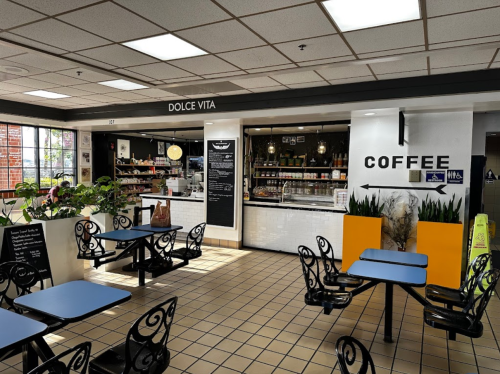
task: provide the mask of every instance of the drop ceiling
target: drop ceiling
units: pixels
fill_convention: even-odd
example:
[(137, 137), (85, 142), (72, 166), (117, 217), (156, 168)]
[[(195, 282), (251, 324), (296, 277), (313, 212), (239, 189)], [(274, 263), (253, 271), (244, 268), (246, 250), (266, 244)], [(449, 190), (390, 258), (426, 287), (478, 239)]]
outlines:
[[(342, 33), (326, 13), (320, 1), (300, 0), (112, 0), (0, 0), (0, 73), (0, 99), (24, 102), (65, 109), (243, 94), (333, 85), (358, 82), (450, 73), (464, 71), (500, 68), (500, 25), (500, 1), (494, 0), (457, 1), (420, 0), (422, 19)], [(166, 61), (162, 61), (121, 45), (127, 41), (172, 33), (208, 53), (202, 56)], [(125, 79), (150, 87), (145, 89), (126, 92), (97, 84), (114, 79)], [(33, 90), (45, 90), (71, 96), (65, 99), (53, 100), (22, 94)]]

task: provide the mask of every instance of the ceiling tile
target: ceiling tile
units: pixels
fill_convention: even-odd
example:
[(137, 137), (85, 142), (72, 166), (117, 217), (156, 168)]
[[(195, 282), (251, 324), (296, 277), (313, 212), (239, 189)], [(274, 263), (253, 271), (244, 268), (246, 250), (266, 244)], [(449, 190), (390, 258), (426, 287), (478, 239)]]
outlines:
[[(45, 82), (37, 80), (27, 77), (23, 77), (19, 78), (13, 79), (7, 81), (7, 83), (22, 86), (24, 86), (28, 88), (40, 89), (42, 89), (40, 90), (52, 88), (57, 86), (57, 84)], [(30, 91), (31, 90), (27, 89), (26, 91)]]
[(459, 66), (454, 67), (440, 68), (431, 68), (431, 74), (434, 75), (439, 74), (443, 74), (459, 72), (470, 71), (486, 69), (488, 66), (488, 64), (475, 64), (471, 65)]
[(75, 78), (60, 74), (56, 73), (48, 73), (44, 74), (38, 75), (32, 77), (32, 78), (57, 85), (60, 86), (65, 86), (81, 84), (85, 84), (87, 82), (80, 79)]
[(449, 2), (442, 0), (426, 0), (426, 9), (428, 17), (433, 17), (443, 15), (480, 9), (483, 8), (499, 6), (498, 0), (485, 0), (463, 1), (454, 1), (451, 5)]
[(43, 18), (47, 16), (31, 10), (19, 5), (13, 3), (6, 0), (0, 0), (0, 29), (7, 29), (38, 20)]
[(110, 43), (106, 40), (74, 27), (63, 23), (54, 19), (49, 19), (15, 29), (12, 33), (22, 36), (60, 48), (70, 51), (73, 51), (85, 49), (99, 46)]
[(370, 71), (366, 65), (354, 65), (350, 66), (346, 66), (333, 68), (328, 68), (317, 70), (317, 72), (327, 80), (334, 80), (339, 79), (359, 77), (368, 76), (372, 75)]
[(2, 38), (18, 43), (28, 47), (33, 47), (50, 53), (57, 54), (62, 54), (68, 51), (48, 45), (47, 44), (38, 42), (24, 37), (10, 33), (5, 33), (5, 32), (1, 34)]
[[(329, 35), (331, 36), (317, 37), (319, 38), (306, 39), (299, 41), (277, 44), (274, 46), (278, 49), (293, 61), (297, 62), (321, 59), (342, 56), (349, 56), (350, 58), (354, 58), (350, 50), (339, 35)], [(304, 50), (300, 50), (298, 45), (305, 44)]]
[(206, 56), (182, 59), (182, 60), (171, 61), (170, 64), (178, 67), (198, 75), (206, 74), (210, 74), (235, 71), (239, 69), (215, 56), (210, 55)]
[(72, 98), (67, 98), (63, 100), (70, 103), (81, 104), (87, 104), (96, 105), (97, 103), (96, 101), (81, 97), (70, 97)]
[(191, 76), (192, 74), (189, 73), (165, 63), (154, 63), (156, 64), (142, 65), (144, 66), (131, 67), (126, 70), (128, 70), (156, 79), (168, 79)]
[(410, 77), (421, 76), (428, 76), (428, 72), (426, 68), (425, 70), (421, 70), (405, 72), (398, 73), (378, 74), (377, 73), (377, 77), (379, 80), (390, 79), (397, 79)]
[(500, 68), (500, 62), (493, 62), (490, 67), (491, 69)]
[(0, 90), (16, 93), (21, 92), (26, 92), (27, 90), (25, 86), (14, 85), (14, 84), (4, 82), (0, 82)]
[(280, 91), (283, 90), (287, 90), (288, 88), (284, 86), (274, 86), (272, 87), (267, 87), (253, 88), (249, 90), (253, 92), (255, 93), (264, 92)]
[(186, 98), (187, 97), (182, 96), (174, 95), (176, 96), (166, 97), (164, 97), (157, 100), (159, 101), (167, 101), (182, 100)]
[(28, 66), (48, 71), (52, 71), (63, 70), (73, 68), (77, 66), (76, 64), (69, 61), (66, 61), (55, 57), (51, 57), (47, 55), (43, 55), (38, 53), (27, 53), (25, 54), (7, 58), (7, 60), (19, 63)]
[(238, 51), (222, 53), (218, 55), (225, 60), (243, 69), (255, 68), (276, 65), (285, 64), (289, 62), (289, 60), (269, 46), (255, 48)]
[(426, 47), (422, 45), (422, 46), (402, 48), (393, 49), (382, 51), (358, 54), (358, 57), (362, 59), (374, 58), (378, 57), (391, 56), (395, 56), (405, 54), (409, 54), (415, 52), (424, 51)]
[[(165, 30), (155, 25), (119, 6), (110, 2), (106, 2), (59, 16), (58, 18), (66, 22), (116, 42), (120, 42), (142, 38), (165, 33)], [(146, 7), (152, 6), (148, 3)]]
[(284, 85), (297, 84), (302, 83), (322, 81), (324, 80), (314, 71), (305, 71), (303, 72), (280, 74), (272, 75), (272, 78)]
[(71, 10), (92, 4), (97, 2), (101, 0), (63, 0), (65, 1), (57, 0), (35, 0), (37, 1), (29, 0), (12, 0), (17, 3), (21, 4), (38, 11), (49, 15), (53, 15)]
[(480, 45), (486, 43), (496, 42), (500, 41), (500, 35), (496, 35), (498, 36), (493, 36), (473, 39), (469, 39), (457, 41), (446, 42), (434, 44), (430, 44), (429, 47), (430, 50), (444, 49), (454, 47), (461, 46), (476, 45)]
[(178, 32), (178, 35), (188, 41), (212, 53), (216, 53), (265, 45), (265, 42), (242, 24), (235, 20), (222, 22), (195, 28)]
[(112, 69), (116, 68), (115, 66), (101, 62), (98, 61), (75, 53), (71, 53), (64, 55), (64, 57), (84, 63), (90, 65), (104, 69)]
[(54, 92), (58, 93), (75, 97), (76, 96), (84, 96), (89, 95), (89, 92), (71, 87), (57, 87), (50, 90)]
[(251, 89), (263, 87), (277, 86), (281, 85), (278, 82), (268, 77), (255, 77), (257, 78), (252, 78), (235, 80), (231, 80), (231, 82), (239, 86), (247, 89)]
[[(150, 83), (153, 79), (147, 76), (129, 71), (125, 69), (117, 69), (112, 71), (123, 76), (125, 80), (128, 76), (129, 77), (146, 82)], [(163, 85), (163, 82), (158, 83)]]
[(463, 48), (455, 52), (443, 51), (442, 53), (430, 56), (430, 63), (431, 69), (477, 64), (491, 62), (496, 50), (497, 49), (481, 49)]
[(228, 14), (210, 1), (202, 0), (167, 0), (148, 0), (147, 5), (144, 2), (135, 0), (116, 0), (116, 2), (145, 17), (146, 18), (171, 31), (219, 21), (231, 18)]
[(89, 83), (85, 84), (73, 86), (75, 88), (93, 93), (108, 93), (115, 92), (119, 91), (119, 90), (103, 85), (102, 85), (95, 83)]
[(296, 65), (292, 64), (287, 64), (283, 65), (275, 66), (270, 66), (262, 68), (257, 68), (247, 69), (247, 72), (250, 73), (254, 73), (269, 72), (274, 71), (287, 69), (291, 69), (296, 68)]
[(297, 64), (302, 67), (309, 66), (320, 65), (346, 61), (355, 60), (354, 56), (346, 56), (345, 57), (341, 57), (326, 59), (301, 62)]
[(310, 88), (315, 87), (327, 86), (331, 85), (327, 82), (324, 81), (320, 82), (312, 82), (306, 83), (292, 84), (288, 84), (287, 86), (292, 89)]
[(280, 0), (276, 1), (262, 0), (247, 0), (243, 1), (225, 0), (215, 0), (226, 9), (237, 16), (241, 16), (251, 14), (269, 11), (310, 2), (312, 0)]
[(276, 43), (337, 33), (335, 29), (320, 8), (317, 3), (305, 5), (281, 10), (257, 15), (243, 18), (241, 20), (259, 34), (272, 43)]
[(375, 73), (379, 74), (398, 73), (419, 70), (427, 70), (427, 60), (425, 56), (419, 56), (417, 57), (406, 57), (396, 61), (382, 61), (378, 63), (370, 63), (370, 66)]
[(493, 8), (491, 9), (481, 10), (477, 11), (434, 18), (428, 20), (428, 27), (429, 43), (438, 43), (457, 40), (476, 38), (500, 34), (500, 22), (498, 22), (500, 15), (500, 8)]
[(164, 83), (168, 83), (166, 84), (174, 83), (178, 83), (192, 81), (200, 80), (200, 78), (198, 77), (183, 77), (185, 78), (168, 79), (164, 80), (163, 84)]
[(103, 95), (91, 94), (82, 97), (95, 101), (103, 103), (113, 103), (121, 101), (122, 100), (115, 97), (112, 97), (107, 95)]
[(239, 70), (240, 71), (231, 72), (219, 73), (215, 74), (211, 74), (203, 75), (203, 78), (210, 79), (224, 77), (229, 77), (243, 75), (243, 76), (247, 74), (243, 71)]
[(225, 96), (237, 95), (253, 93), (251, 91), (245, 90), (236, 90), (234, 91), (222, 92), (218, 92), (218, 95)]
[(216, 97), (219, 95), (215, 94), (195, 94), (193, 95), (186, 95), (186, 97), (195, 99), (198, 98), (203, 98)]
[(144, 99), (145, 97), (139, 94), (141, 90), (137, 90), (138, 93), (134, 92), (129, 92), (125, 91), (119, 92), (109, 93), (107, 96), (115, 97), (119, 99), (128, 100)]
[[(83, 80), (89, 82), (98, 82), (110, 80), (115, 79), (111, 75), (107, 75), (90, 70), (82, 68), (76, 68), (60, 71), (57, 73), (71, 77)], [(79, 71), (82, 74), (78, 74)]]
[(78, 52), (78, 54), (99, 61), (119, 67), (124, 67), (131, 66), (148, 64), (157, 62), (158, 60), (120, 45), (110, 45)]
[(0, 58), (4, 58), (20, 54), (26, 53), (26, 51), (24, 49), (15, 47), (13, 46), (0, 45)]
[(415, 21), (355, 31), (344, 33), (346, 39), (356, 53), (365, 53), (400, 48), (424, 45), (424, 30), (422, 21)]
[(140, 90), (140, 94), (151, 98), (161, 98), (175, 96), (175, 95), (169, 92), (164, 91), (160, 89), (157, 89), (152, 88), (148, 89), (144, 89)]
[(346, 84), (357, 83), (361, 82), (374, 81), (375, 79), (372, 74), (371, 76), (367, 76), (352, 78), (341, 79), (333, 80), (328, 81), (333, 85)]
[(10, 92), (2, 90), (0, 90), (0, 97), (1, 95), (10, 94)]

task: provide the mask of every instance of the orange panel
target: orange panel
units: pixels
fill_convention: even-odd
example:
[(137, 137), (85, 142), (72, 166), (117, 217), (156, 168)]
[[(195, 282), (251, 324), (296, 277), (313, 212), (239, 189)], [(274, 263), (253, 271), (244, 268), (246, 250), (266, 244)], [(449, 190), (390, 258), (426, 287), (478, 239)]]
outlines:
[(342, 269), (344, 272), (351, 266), (354, 261), (359, 260), (359, 257), (364, 250), (368, 248), (380, 249), (382, 241), (382, 218), (362, 217), (360, 216), (344, 215), (343, 228), (343, 246)]
[(428, 255), (427, 280), (427, 284), (435, 284), (446, 287), (455, 288), (459, 288), (461, 283), (462, 242), (463, 232), (463, 224), (456, 224), (429, 222), (419, 222), (417, 224), (417, 252)]

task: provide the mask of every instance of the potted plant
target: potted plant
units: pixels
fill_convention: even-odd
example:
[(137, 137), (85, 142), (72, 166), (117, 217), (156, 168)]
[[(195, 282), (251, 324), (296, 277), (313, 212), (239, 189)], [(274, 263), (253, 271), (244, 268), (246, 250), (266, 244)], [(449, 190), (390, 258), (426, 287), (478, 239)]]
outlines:
[(415, 215), (418, 201), (418, 197), (408, 192), (408, 202), (404, 201), (400, 193), (394, 192), (386, 199), (384, 211), (384, 217), (385, 223), (383, 226), (383, 233), (387, 235), (391, 241), (398, 247), (398, 251), (406, 251), (408, 241), (413, 238), (413, 234), (415, 227), (414, 221), (417, 215)]
[(384, 204), (380, 205), (380, 198), (373, 195), (370, 200), (367, 195), (363, 200), (356, 200), (354, 193), (350, 196), (348, 212), (344, 217), (343, 228), (343, 244), (342, 267), (345, 271), (351, 266), (354, 261), (359, 260), (359, 257), (364, 250), (368, 248), (380, 249), (382, 238), (382, 220), (381, 215), (384, 208)]
[(166, 181), (165, 179), (161, 179), (161, 180), (157, 185), (157, 186), (160, 191), (160, 195), (161, 195), (165, 196), (166, 194), (167, 189), (166, 188)]
[(455, 195), (453, 195), (451, 200), (447, 203), (439, 200), (432, 200), (427, 196), (418, 209), (417, 238), (417, 252), (428, 255), (427, 280), (427, 284), (437, 284), (445, 287), (458, 288), (461, 282), (461, 275), (463, 232), (463, 225), (460, 221), (460, 210), (462, 202), (461, 197), (455, 205)]

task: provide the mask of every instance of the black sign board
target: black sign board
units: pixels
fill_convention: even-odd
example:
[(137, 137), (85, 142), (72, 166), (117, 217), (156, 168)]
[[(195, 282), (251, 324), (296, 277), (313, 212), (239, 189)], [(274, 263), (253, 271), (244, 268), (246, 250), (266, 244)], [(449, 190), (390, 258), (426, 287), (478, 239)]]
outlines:
[(236, 140), (207, 140), (208, 151), (207, 196), (207, 224), (210, 225), (228, 227), (234, 227), (234, 221), (235, 183), (235, 162)]
[(43, 228), (42, 224), (32, 224), (28, 225), (16, 226), (5, 228), (4, 235), (1, 262), (11, 261), (24, 262), (36, 267), (39, 271), (42, 279), (50, 279), (52, 278), (47, 249), (45, 241)]

